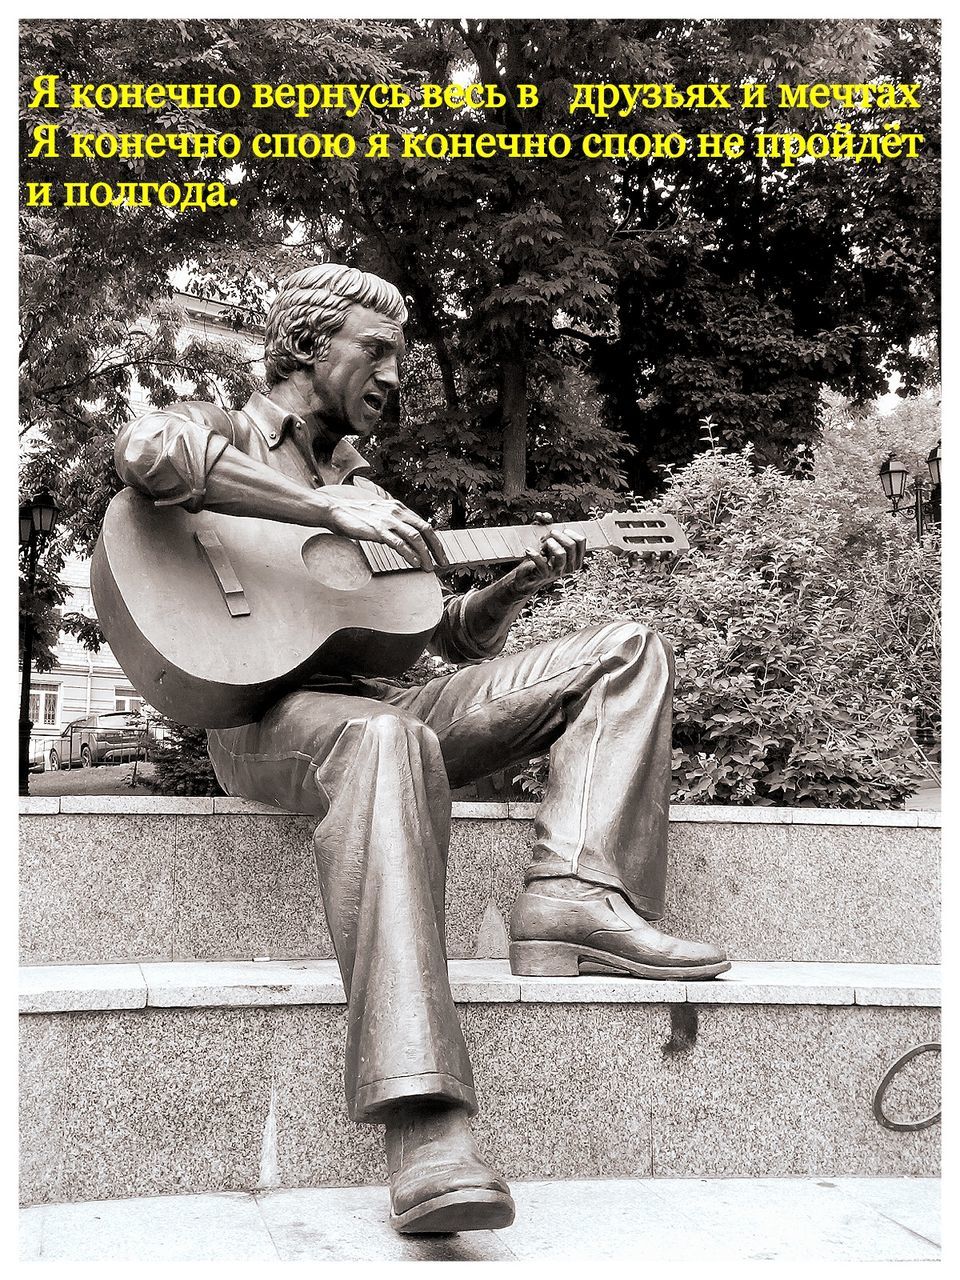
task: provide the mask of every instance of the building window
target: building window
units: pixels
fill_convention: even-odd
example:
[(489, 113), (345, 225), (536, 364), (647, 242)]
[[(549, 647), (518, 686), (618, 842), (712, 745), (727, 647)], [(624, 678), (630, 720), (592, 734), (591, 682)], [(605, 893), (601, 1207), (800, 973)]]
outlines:
[(59, 685), (55, 683), (38, 683), (31, 685), (29, 703), (29, 716), (35, 726), (56, 726), (58, 722), (58, 705)]
[(144, 699), (131, 687), (115, 687), (115, 712), (138, 712), (144, 707)]

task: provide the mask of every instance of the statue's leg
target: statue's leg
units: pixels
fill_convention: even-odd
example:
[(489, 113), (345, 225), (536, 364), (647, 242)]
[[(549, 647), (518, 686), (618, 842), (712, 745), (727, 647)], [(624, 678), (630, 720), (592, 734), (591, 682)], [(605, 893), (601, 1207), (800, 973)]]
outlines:
[(619, 935), (608, 948), (606, 935), (585, 959), (603, 963), (599, 953), (624, 961), (620, 971), (646, 976), (709, 977), (729, 966), (717, 949), (668, 937), (645, 923), (663, 916), (670, 786), (673, 661), (670, 645), (642, 623), (618, 622), (591, 628), (515, 655), (497, 658), (389, 697), (424, 721), (436, 732), (453, 785), (550, 749), (550, 781), (536, 824), (536, 843), (525, 877), (528, 888), (515, 908), (511, 931), (516, 943), (544, 944), (513, 949), (512, 957), (530, 973), (578, 972), (580, 944), (592, 933)]
[(444, 892), (450, 816), (449, 786), (436, 734), (415, 717), (370, 699), (331, 693), (300, 692), (283, 699), (258, 725), (210, 733), (210, 747), (219, 778), (229, 792), (321, 817), (314, 838), (322, 901), (348, 999), (345, 1080), (348, 1112), (356, 1122), (385, 1123), (395, 1225), (401, 1230), (441, 1231), (503, 1226), (513, 1219), (513, 1204), (505, 1183), (486, 1164), (475, 1146), (467, 1119), (477, 1108), (472, 1072), (447, 976), (444, 931)]

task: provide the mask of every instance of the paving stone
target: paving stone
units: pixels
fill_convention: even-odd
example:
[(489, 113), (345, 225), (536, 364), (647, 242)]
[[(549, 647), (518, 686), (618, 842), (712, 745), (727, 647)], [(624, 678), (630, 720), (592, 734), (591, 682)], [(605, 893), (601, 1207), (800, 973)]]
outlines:
[(506, 819), (509, 815), (509, 806), (507, 802), (484, 802), (454, 801), (452, 805), (452, 818), (457, 819), (476, 819), (483, 820)]
[[(22, 959), (35, 964), (124, 960), (332, 958), (312, 853), (313, 820), (230, 800), (217, 813), (160, 812), (170, 799), (145, 796), (157, 813), (117, 811), (24, 815), (22, 823)], [(768, 820), (779, 810), (757, 810), (750, 821), (677, 820), (671, 824), (665, 929), (678, 935), (716, 941), (737, 959), (925, 963), (937, 962), (939, 832), (931, 828), (859, 824), (826, 826)], [(533, 823), (517, 817), (487, 817), (458, 818), (453, 825), (446, 899), (448, 952), (454, 959), (476, 957), (482, 923), (492, 904), (506, 923), (532, 849)], [(78, 797), (130, 805), (137, 797)], [(501, 929), (494, 940), (505, 954)]]
[(506, 923), (515, 898), (522, 889), (522, 871), (530, 857), (533, 835), (530, 822), (505, 819), (495, 822), (478, 819), (463, 819), (453, 823), (448, 864), (446, 899), (446, 931), (448, 954), (453, 958), (470, 958), (476, 954), (479, 931), (491, 897)]
[(792, 810), (794, 824), (811, 824), (827, 826), (894, 827), (914, 827), (918, 825), (916, 811), (905, 810), (821, 809), (810, 809), (799, 807)]
[(214, 796), (213, 801), (213, 812), (217, 814), (232, 814), (236, 815), (247, 814), (259, 815), (288, 816), (285, 812), (271, 805), (229, 796)]
[(863, 967), (855, 976), (855, 999), (857, 1004), (868, 1005), (934, 1006), (940, 1003), (940, 966), (898, 965)]
[(241, 1194), (150, 1197), (43, 1206), (43, 1237), (38, 1259), (42, 1261), (126, 1261), (135, 1262), (274, 1261), (280, 1256), (252, 1196)]
[(143, 965), (142, 970), (147, 986), (147, 1002), (154, 1007), (267, 1006), (290, 1004), (344, 1004), (344, 990), (334, 961), (196, 962)]
[(19, 1012), (25, 1014), (87, 1010), (141, 1008), (147, 1004), (147, 985), (140, 965), (104, 965), (24, 966), (19, 971)]
[(854, 984), (850, 970), (859, 967), (824, 964), (788, 964), (737, 962), (729, 970), (712, 981), (698, 983), (688, 991), (688, 999), (699, 1004), (823, 1004), (838, 1005), (854, 1003)]
[(214, 811), (213, 797), (177, 797), (142, 795), (119, 796), (107, 795), (72, 795), (60, 797), (60, 814), (100, 814), (123, 815), (156, 814), (164, 815), (199, 814), (211, 815)]
[(19, 798), (19, 815), (55, 814), (60, 812), (60, 797), (54, 796), (28, 796)]
[(520, 977), (520, 1000), (539, 1003), (670, 1003), (684, 1002), (687, 998), (687, 983), (649, 980), (597, 975), (582, 975), (575, 978)]
[(451, 960), (448, 965), (448, 973), (454, 999), (459, 1003), (501, 1003), (521, 1000), (521, 980), (513, 976), (506, 961)]
[[(740, 824), (780, 824), (793, 822), (795, 810), (791, 808), (760, 806), (669, 805), (669, 817), (671, 822), (699, 823), (717, 823), (729, 826)], [(823, 815), (825, 811), (819, 810), (811, 810), (807, 812)]]
[(386, 1166), (380, 1126), (353, 1124), (347, 1116), (344, 1094), (343, 1067), (346, 1025), (342, 1008), (320, 1006), (282, 1007), (271, 1012), (270, 1070), (274, 1086), (272, 1105), (277, 1133), (277, 1180), (284, 1187), (340, 1186), (386, 1182)]
[(515, 1224), (497, 1233), (505, 1246), (517, 1257), (524, 1260), (556, 1258), (580, 1259), (591, 1262), (609, 1259), (631, 1261), (643, 1265), (660, 1260), (702, 1262), (715, 1256), (716, 1238), (690, 1220), (679, 1227), (678, 1205), (656, 1193), (657, 1180), (609, 1180), (597, 1181), (514, 1182), (511, 1188), (518, 1208)]
[(937, 1258), (939, 1249), (865, 1205), (859, 1204), (832, 1188), (807, 1179), (686, 1179), (681, 1182), (656, 1179), (652, 1184), (656, 1196), (677, 1210), (677, 1230), (685, 1230), (690, 1223), (712, 1239), (711, 1257), (750, 1261), (825, 1260), (849, 1262), (878, 1260), (901, 1261)]
[(501, 1241), (503, 1232), (479, 1231), (444, 1237), (406, 1237), (398, 1235), (388, 1224), (389, 1194), (385, 1186), (373, 1188), (300, 1189), (258, 1194), (257, 1201), (280, 1257), (285, 1261), (487, 1261), (510, 1260), (514, 1255)]
[(922, 1261), (937, 1260), (939, 1182), (932, 1179), (653, 1179), (514, 1182), (517, 1222), (507, 1229), (442, 1237), (400, 1237), (387, 1225), (388, 1197), (386, 1187), (286, 1189), (249, 1195), (225, 1194), (135, 1199), (41, 1206), (21, 1210), (21, 1258), (26, 1261), (316, 1261), (632, 1261), (646, 1267), (663, 1261), (711, 1270), (724, 1262), (777, 1261), (798, 1263)]
[(940, 1180), (936, 1178), (841, 1178), (832, 1183), (838, 1193), (871, 1207), (886, 1218), (913, 1232), (934, 1244), (939, 1245), (941, 1241), (941, 1193)]
[(650, 1122), (651, 1100), (658, 1087), (662, 1046), (671, 1033), (668, 1006), (642, 1005), (529, 1004), (522, 1002), (504, 1006), (463, 1005), (459, 1013), (475, 1074), (480, 1110), (475, 1126), (482, 1151), (510, 1178), (566, 1178), (588, 1173), (592, 1176), (642, 1176), (651, 1173)]
[(47, 1206), (38, 1205), (24, 1208), (20, 1211), (18, 1238), (18, 1257), (21, 1262), (38, 1260), (40, 1256), (44, 1216)]

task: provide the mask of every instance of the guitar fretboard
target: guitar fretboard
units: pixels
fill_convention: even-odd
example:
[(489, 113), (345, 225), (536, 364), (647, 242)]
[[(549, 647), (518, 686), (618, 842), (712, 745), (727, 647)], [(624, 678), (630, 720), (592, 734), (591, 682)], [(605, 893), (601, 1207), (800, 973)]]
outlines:
[[(676, 549), (678, 539), (668, 532), (663, 518), (654, 513), (630, 513), (616, 518), (624, 523), (622, 532), (614, 540), (600, 521), (590, 520), (558, 523), (554, 525), (526, 525), (437, 532), (450, 563), (447, 569), (466, 568), (520, 560), (532, 550), (538, 550), (544, 537), (553, 529), (584, 535), (588, 552), (618, 545), (621, 549), (648, 555)], [(412, 567), (393, 549), (381, 543), (361, 542), (360, 546), (374, 574), (408, 570)]]

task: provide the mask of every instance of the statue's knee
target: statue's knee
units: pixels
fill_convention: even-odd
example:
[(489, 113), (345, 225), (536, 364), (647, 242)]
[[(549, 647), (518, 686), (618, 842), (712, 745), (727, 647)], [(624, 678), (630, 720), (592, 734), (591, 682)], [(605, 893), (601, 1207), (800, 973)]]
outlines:
[(383, 710), (364, 718), (361, 724), (363, 733), (386, 747), (402, 746), (406, 748), (415, 745), (429, 754), (440, 751), (439, 740), (435, 732), (424, 723), (414, 717), (391, 711)]
[(640, 653), (646, 650), (654, 650), (673, 654), (671, 643), (657, 631), (641, 621), (625, 621), (611, 624), (612, 636), (618, 647), (633, 653)]
[(643, 622), (627, 622), (622, 624), (622, 629), (618, 634), (619, 646), (622, 652), (630, 661), (639, 665), (655, 660), (660, 662), (667, 668), (672, 671), (674, 664), (674, 653), (673, 646), (669, 639)]

